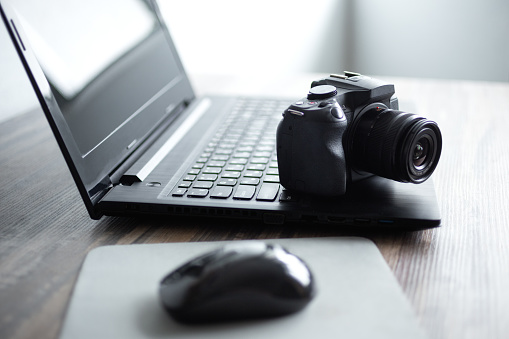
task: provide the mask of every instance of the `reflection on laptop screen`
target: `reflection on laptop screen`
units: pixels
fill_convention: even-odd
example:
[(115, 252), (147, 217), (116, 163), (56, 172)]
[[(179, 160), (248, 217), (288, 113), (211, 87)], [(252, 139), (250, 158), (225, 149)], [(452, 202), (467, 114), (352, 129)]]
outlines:
[[(180, 71), (154, 13), (143, 0), (118, 0), (112, 1), (90, 0), (51, 0), (47, 1), (31, 0), (15, 1), (18, 14), (31, 45), (52, 89), (54, 95), (76, 142), (82, 157), (86, 157), (115, 133), (124, 125), (135, 118), (149, 106), (171, 88), (178, 80)], [(162, 109), (142, 117), (147, 129), (156, 124), (166, 112)]]

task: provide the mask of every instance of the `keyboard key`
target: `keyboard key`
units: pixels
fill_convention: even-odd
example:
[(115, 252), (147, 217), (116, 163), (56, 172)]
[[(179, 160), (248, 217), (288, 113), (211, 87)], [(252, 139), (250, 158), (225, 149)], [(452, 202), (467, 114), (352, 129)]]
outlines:
[(255, 191), (256, 190), (254, 186), (243, 185), (239, 185), (235, 193), (233, 198), (235, 199), (242, 200), (249, 200), (253, 198)]
[(225, 161), (229, 159), (229, 156), (227, 155), (215, 154), (217, 155), (212, 156), (211, 159), (213, 161)]
[(225, 172), (220, 176), (223, 178), (227, 178), (238, 179), (240, 177), (241, 173), (242, 172), (228, 171), (226, 172)]
[(269, 168), (266, 173), (266, 174), (273, 175), (279, 175), (279, 173), (278, 168)]
[(242, 146), (256, 146), (257, 143), (254, 141), (244, 141), (244, 140), (240, 142), (239, 145)]
[(213, 181), (217, 180), (218, 176), (217, 174), (203, 174), (198, 177), (199, 182), (200, 181)]
[(265, 151), (258, 151), (253, 153), (253, 157), (260, 158), (264, 158), (262, 157), (269, 158), (271, 156), (271, 152)]
[(253, 185), (255, 186), (259, 184), (260, 180), (261, 179), (255, 178), (242, 178), (240, 182), (241, 185)]
[(193, 188), (204, 189), (209, 189), (213, 186), (213, 182), (211, 181), (197, 181), (193, 186)]
[(192, 189), (188, 192), (187, 196), (190, 197), (197, 197), (202, 198), (207, 196), (209, 192), (207, 189)]
[(244, 169), (244, 165), (229, 165), (224, 169), (227, 171), (242, 171)]
[(226, 161), (211, 161), (207, 164), (208, 166), (209, 167), (224, 167), (226, 165)]
[(200, 173), (200, 169), (198, 169), (192, 168), (194, 169), (190, 169), (188, 172), (188, 174), (195, 175), (199, 174)]
[(248, 159), (246, 158), (239, 158), (235, 159), (234, 158), (231, 162), (230, 160), (230, 164), (236, 164), (245, 165), (248, 161)]
[(233, 158), (249, 158), (251, 154), (248, 152), (237, 152), (233, 154)]
[(264, 183), (261, 187), (258, 194), (256, 198), (256, 200), (263, 201), (274, 201), (276, 198), (278, 194), (279, 190), (279, 184), (273, 183)]
[(192, 182), (190, 181), (182, 181), (179, 185), (178, 187), (181, 188), (189, 188), (192, 184)]
[(265, 157), (261, 157), (257, 158), (253, 158), (251, 161), (252, 164), (267, 164), (269, 162), (269, 158)]
[(264, 182), (275, 183), (279, 183), (279, 176), (277, 175), (271, 175), (267, 174), (264, 178), (263, 180)]
[(185, 181), (194, 181), (196, 179), (196, 175), (187, 175), (182, 179)]
[(266, 166), (267, 165), (261, 164), (252, 164), (252, 163), (248, 165), (247, 169), (250, 170), (254, 170), (261, 171), (265, 170)]
[(179, 197), (183, 196), (187, 191), (187, 189), (183, 188), (177, 188), (173, 190), (172, 195), (172, 196)]
[(252, 152), (253, 150), (253, 146), (242, 146), (236, 149), (238, 150), (236, 151), (241, 152)]
[(263, 175), (263, 171), (247, 171), (244, 173), (244, 177), (259, 178), (261, 178)]
[(202, 173), (207, 174), (219, 174), (222, 170), (222, 168), (220, 167), (207, 167), (202, 170)]
[(268, 146), (261, 145), (256, 147), (256, 151), (265, 152), (272, 152), (272, 151), (274, 147), (270, 145)]
[(224, 149), (217, 149), (215, 153), (217, 155), (230, 155), (232, 153), (232, 149), (228, 149), (222, 148)]
[(235, 143), (231, 142), (227, 143), (224, 142), (219, 145), (219, 148), (230, 149), (236, 148), (235, 147)]
[(232, 187), (226, 186), (216, 186), (211, 192), (210, 196), (211, 198), (224, 199), (228, 198), (232, 193), (233, 189)]
[(200, 169), (204, 167), (204, 163), (195, 163), (193, 166), (194, 169)]
[(226, 178), (222, 178), (218, 180), (217, 185), (220, 186), (235, 186), (237, 184), (237, 180), (236, 179)]

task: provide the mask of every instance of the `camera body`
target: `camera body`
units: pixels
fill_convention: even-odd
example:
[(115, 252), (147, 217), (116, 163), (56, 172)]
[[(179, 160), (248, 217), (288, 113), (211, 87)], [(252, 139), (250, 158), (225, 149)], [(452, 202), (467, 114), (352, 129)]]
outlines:
[(333, 73), (330, 77), (313, 82), (307, 97), (293, 103), (283, 112), (283, 118), (278, 126), (276, 139), (280, 182), (286, 189), (321, 196), (337, 196), (345, 194), (349, 183), (375, 174), (384, 177), (402, 182), (422, 183), (433, 173), (440, 157), (442, 140), (440, 131), (436, 123), (414, 114), (398, 111), (398, 101), (395, 95), (394, 85), (352, 72), (346, 72), (340, 75)]

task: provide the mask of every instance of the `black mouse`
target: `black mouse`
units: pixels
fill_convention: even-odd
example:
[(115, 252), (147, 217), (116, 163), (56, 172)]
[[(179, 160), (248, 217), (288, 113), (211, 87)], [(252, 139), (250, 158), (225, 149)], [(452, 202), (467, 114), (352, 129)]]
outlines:
[(175, 320), (186, 323), (202, 323), (274, 317), (290, 314), (301, 310), (311, 301), (315, 294), (314, 279), (307, 265), (299, 258), (278, 245), (272, 245), (261, 242), (243, 242), (230, 244), (222, 248), (195, 258), (164, 277), (161, 281), (159, 291), (161, 300), (165, 308)]

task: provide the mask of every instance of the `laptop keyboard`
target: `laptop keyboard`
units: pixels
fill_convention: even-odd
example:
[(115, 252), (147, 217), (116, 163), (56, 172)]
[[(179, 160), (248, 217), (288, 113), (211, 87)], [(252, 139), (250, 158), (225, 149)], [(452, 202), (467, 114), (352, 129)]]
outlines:
[(239, 99), (230, 115), (226, 119), (181, 179), (171, 193), (172, 197), (188, 198), (272, 201), (276, 200), (280, 191), (277, 158), (275, 150), (276, 138), (276, 129), (283, 112), (289, 105), (289, 101), (250, 99)]

